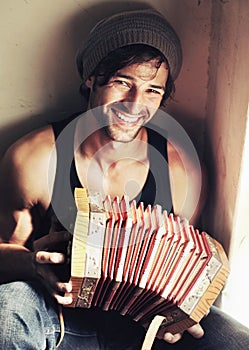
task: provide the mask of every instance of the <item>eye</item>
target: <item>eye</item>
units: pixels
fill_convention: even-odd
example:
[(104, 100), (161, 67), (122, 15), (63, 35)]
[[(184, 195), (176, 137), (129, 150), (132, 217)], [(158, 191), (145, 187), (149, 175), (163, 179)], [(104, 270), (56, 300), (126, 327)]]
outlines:
[(119, 79), (115, 79), (113, 82), (117, 85), (119, 85), (125, 87), (129, 87), (129, 85), (127, 81)]
[(155, 89), (150, 88), (152, 89), (148, 89), (148, 93), (149, 93), (162, 96), (163, 94), (163, 92)]

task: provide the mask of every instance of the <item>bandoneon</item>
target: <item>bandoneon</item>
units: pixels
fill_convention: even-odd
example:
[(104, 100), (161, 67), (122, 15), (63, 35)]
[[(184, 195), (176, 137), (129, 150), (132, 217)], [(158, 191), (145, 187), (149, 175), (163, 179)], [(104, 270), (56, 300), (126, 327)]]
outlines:
[(84, 308), (97, 307), (103, 310), (116, 310), (122, 315), (129, 315), (136, 321), (147, 327), (156, 315), (164, 316), (162, 326), (164, 330), (173, 333), (181, 332), (201, 320), (217, 298), (225, 283), (229, 272), (228, 261), (222, 246), (206, 232), (200, 232), (196, 229), (185, 219), (169, 214), (158, 205), (143, 207), (143, 203), (138, 204), (134, 200), (130, 202), (126, 196), (111, 200), (108, 196), (103, 200), (99, 193), (92, 192), (84, 188), (76, 188), (75, 197), (77, 213), (71, 250), (71, 278), (73, 301), (70, 307), (80, 307)]

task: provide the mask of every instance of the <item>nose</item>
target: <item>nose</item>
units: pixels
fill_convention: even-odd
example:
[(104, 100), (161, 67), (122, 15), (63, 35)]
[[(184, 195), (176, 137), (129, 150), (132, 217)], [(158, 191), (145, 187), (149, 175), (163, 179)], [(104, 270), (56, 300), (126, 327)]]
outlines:
[(137, 90), (138, 89), (133, 88), (131, 89), (130, 89), (125, 98), (123, 102), (123, 104), (127, 112), (130, 114), (136, 115), (142, 113), (146, 108), (144, 104), (142, 93)]

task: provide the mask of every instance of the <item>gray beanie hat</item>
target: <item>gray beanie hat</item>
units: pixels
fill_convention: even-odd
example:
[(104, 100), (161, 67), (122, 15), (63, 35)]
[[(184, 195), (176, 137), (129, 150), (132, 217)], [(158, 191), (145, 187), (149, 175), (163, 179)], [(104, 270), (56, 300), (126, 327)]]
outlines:
[(90, 33), (87, 39), (78, 50), (76, 58), (77, 66), (80, 75), (84, 82), (91, 75), (100, 61), (108, 55), (111, 51), (124, 46), (132, 44), (146, 44), (155, 48), (162, 52), (167, 59), (173, 80), (175, 80), (180, 72), (182, 61), (182, 53), (180, 41), (175, 31), (163, 16), (155, 10), (148, 9), (144, 10), (128, 11), (116, 14), (97, 23)]

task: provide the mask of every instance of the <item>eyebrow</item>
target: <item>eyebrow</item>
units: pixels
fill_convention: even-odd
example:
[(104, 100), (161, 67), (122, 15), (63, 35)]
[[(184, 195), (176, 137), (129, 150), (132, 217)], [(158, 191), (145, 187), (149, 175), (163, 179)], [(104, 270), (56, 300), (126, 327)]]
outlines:
[[(134, 77), (130, 76), (131, 75), (122, 74), (117, 72), (113, 77), (117, 77), (124, 78), (129, 80), (133, 80), (133, 81), (135, 80)], [(163, 90), (165, 93), (165, 86), (153, 84), (150, 85), (151, 88)]]

